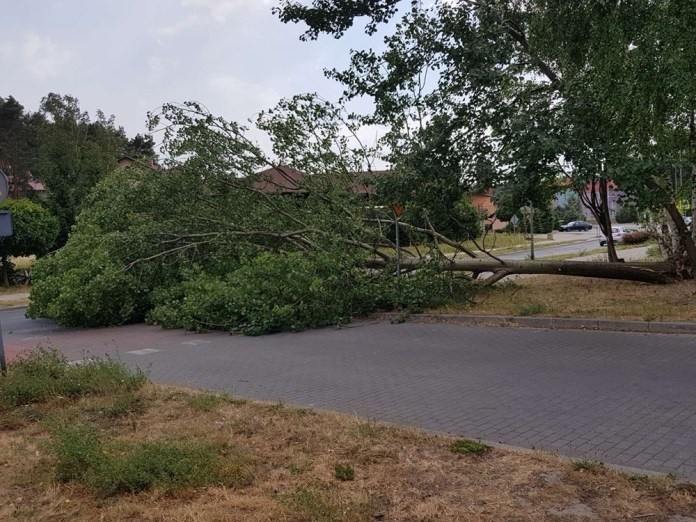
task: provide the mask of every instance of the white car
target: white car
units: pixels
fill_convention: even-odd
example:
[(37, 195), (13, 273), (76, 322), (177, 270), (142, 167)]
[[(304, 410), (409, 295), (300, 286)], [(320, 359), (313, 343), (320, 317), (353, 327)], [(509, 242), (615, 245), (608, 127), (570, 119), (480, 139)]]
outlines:
[[(623, 236), (633, 231), (623, 227), (616, 227), (612, 227), (612, 237), (614, 243), (619, 243), (623, 242)], [(600, 246), (605, 246), (607, 243), (607, 238), (602, 233), (602, 237), (599, 242)]]

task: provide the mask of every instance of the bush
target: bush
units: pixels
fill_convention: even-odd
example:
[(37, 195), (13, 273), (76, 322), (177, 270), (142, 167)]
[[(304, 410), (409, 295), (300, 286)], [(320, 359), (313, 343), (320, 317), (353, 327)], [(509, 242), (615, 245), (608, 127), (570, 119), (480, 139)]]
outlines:
[(646, 231), (634, 231), (624, 234), (622, 240), (624, 244), (640, 244), (652, 239), (653, 235)]
[(9, 365), (7, 375), (0, 377), (0, 403), (6, 407), (15, 407), (33, 403), (44, 402), (60, 396), (65, 397), (75, 397), (92, 394), (102, 394), (139, 389), (146, 381), (145, 375), (139, 370), (130, 370), (122, 363), (108, 357), (88, 359), (79, 364), (69, 364), (64, 355), (57, 351), (41, 348), (22, 357)]

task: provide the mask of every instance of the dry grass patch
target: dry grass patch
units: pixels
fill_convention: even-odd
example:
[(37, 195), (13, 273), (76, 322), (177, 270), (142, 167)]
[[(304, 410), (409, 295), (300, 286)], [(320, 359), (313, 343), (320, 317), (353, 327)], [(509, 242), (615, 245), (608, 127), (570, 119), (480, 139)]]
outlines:
[(659, 321), (696, 321), (696, 280), (667, 285), (655, 285), (627, 281), (561, 276), (534, 276), (501, 283), (491, 288), (482, 289), (475, 297), (471, 306), (449, 306), (436, 311), (442, 313), (463, 313), (501, 315), (541, 315), (559, 317), (572, 317)]
[(591, 471), (551, 455), (493, 449), (474, 441), (436, 436), (339, 415), (235, 399), (188, 390), (148, 384), (114, 394), (93, 392), (69, 398), (43, 394), (44, 400), (16, 407), (6, 404), (0, 413), (1, 520), (53, 520), (78, 521), (109, 520), (195, 521), (234, 520), (265, 521), (559, 520), (585, 513), (602, 520), (638, 517), (642, 520), (664, 520), (673, 515), (696, 515), (696, 490), (669, 479), (626, 475), (598, 466)]

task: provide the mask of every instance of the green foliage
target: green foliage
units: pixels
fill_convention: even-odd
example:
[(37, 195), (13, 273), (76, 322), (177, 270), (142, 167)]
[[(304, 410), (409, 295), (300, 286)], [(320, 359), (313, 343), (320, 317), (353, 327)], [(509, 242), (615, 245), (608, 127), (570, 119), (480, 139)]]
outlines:
[[(252, 174), (264, 162), (261, 152), (245, 138), (239, 125), (209, 115), (195, 104), (167, 107), (164, 114), (152, 119), (166, 118), (165, 142), (172, 157), (181, 157), (175, 168), (165, 171), (135, 168), (117, 169), (100, 181), (85, 201), (68, 243), (54, 255), (36, 263), (29, 316), (48, 317), (65, 326), (116, 325), (145, 318), (167, 327), (183, 327), (194, 330), (221, 329), (253, 334), (307, 328), (347, 322), (354, 316), (379, 309), (399, 308), (422, 309), (455, 297), (469, 298), (466, 280), (439, 273), (441, 268), (426, 267), (401, 278), (395, 277), (393, 254), (386, 270), (377, 273), (366, 268), (367, 257), (392, 246), (374, 218), (378, 210), (355, 191), (355, 170), (364, 151), (354, 152), (340, 135), (344, 128), (340, 110), (304, 96), (283, 102), (278, 108), (263, 114), (258, 125), (274, 137), (274, 148), (288, 155), (309, 174), (296, 176), (297, 191), (290, 195), (266, 192), (268, 171)], [(466, 202), (455, 199), (449, 217), (471, 229), (475, 213)], [(285, 177), (284, 166), (274, 172)]]
[(478, 441), (467, 439), (458, 440), (450, 446), (450, 450), (454, 453), (467, 454), (481, 456), (489, 453), (492, 449), (491, 447)]
[(388, 274), (369, 275), (357, 265), (356, 260), (341, 254), (331, 253), (302, 254), (292, 253), (285, 255), (261, 254), (239, 269), (224, 276), (198, 273), (178, 285), (155, 292), (153, 296), (154, 307), (148, 315), (150, 321), (165, 327), (182, 327), (193, 330), (216, 329), (232, 330), (251, 335), (286, 330), (297, 331), (310, 328), (349, 322), (352, 317), (379, 309), (408, 308), (418, 309), (443, 303), (452, 297), (466, 298), (470, 296), (468, 282), (424, 270), (398, 281)]
[(0, 251), (5, 256), (26, 256), (33, 255), (40, 256), (46, 253), (54, 243), (58, 234), (58, 223), (56, 219), (50, 212), (40, 205), (25, 199), (14, 200), (8, 199), (3, 202), (0, 209), (11, 212), (13, 224), (13, 236), (0, 238)]
[(51, 93), (42, 100), (41, 111), (47, 121), (38, 131), (38, 145), (33, 170), (34, 175), (46, 186), (48, 197), (47, 204), (59, 221), (59, 245), (64, 244), (83, 202), (93, 187), (114, 168), (116, 159), (123, 149), (126, 139), (123, 129), (115, 126), (114, 117), (107, 118), (100, 111), (93, 122), (88, 113), (82, 111), (76, 98)]
[(72, 481), (82, 482), (104, 496), (109, 496), (124, 493), (134, 493), (156, 489), (168, 492), (178, 491), (182, 489), (217, 484), (228, 486), (249, 482), (245, 459), (229, 448), (193, 440), (185, 440), (119, 443), (103, 443), (93, 425), (64, 421), (60, 421), (53, 424), (52, 431), (53, 440), (50, 447), (55, 458), (57, 479), (65, 482)]
[(621, 206), (617, 212), (615, 218), (617, 223), (633, 223), (638, 222), (639, 218), (638, 210), (636, 206), (631, 204), (626, 204)]
[(15, 407), (40, 402), (45, 402), (58, 397), (76, 397), (94, 394), (103, 394), (135, 390), (141, 387), (146, 381), (145, 375), (140, 370), (130, 370), (121, 362), (108, 357), (87, 359), (77, 364), (69, 364), (65, 356), (56, 350), (39, 348), (10, 363), (7, 374), (0, 378), (0, 405), (7, 407)]
[(355, 474), (353, 467), (349, 464), (336, 464), (334, 468), (334, 472), (335, 478), (341, 481), (350, 481), (354, 480)]
[(481, 223), (483, 218), (471, 204), (468, 192), (457, 177), (440, 169), (429, 169), (421, 167), (421, 169), (410, 168), (404, 171), (380, 175), (375, 179), (375, 189), (380, 203), (389, 209), (395, 204), (405, 205), (404, 219), (422, 228), (429, 229), (431, 225), (440, 233), (454, 240), (466, 240), (480, 236), (482, 232)]
[(567, 199), (565, 205), (557, 207), (554, 212), (556, 223), (559, 225), (568, 223), (572, 221), (584, 220), (585, 218), (582, 208), (582, 204), (580, 199), (576, 194), (571, 194)]
[(41, 259), (35, 265), (33, 274), (32, 299), (27, 311), (28, 317), (49, 317), (64, 326), (98, 326), (117, 325), (142, 317), (147, 298), (145, 291), (147, 290), (133, 273), (127, 273), (119, 263), (110, 254), (106, 245), (94, 245), (91, 238), (80, 235), (73, 238), (70, 245), (58, 251), (55, 255)]
[(103, 456), (102, 444), (95, 427), (89, 424), (65, 420), (55, 421), (52, 427), (52, 434), (54, 439), (51, 449), (56, 459), (55, 467), (57, 479), (64, 482), (75, 480), (82, 480), (88, 472)]

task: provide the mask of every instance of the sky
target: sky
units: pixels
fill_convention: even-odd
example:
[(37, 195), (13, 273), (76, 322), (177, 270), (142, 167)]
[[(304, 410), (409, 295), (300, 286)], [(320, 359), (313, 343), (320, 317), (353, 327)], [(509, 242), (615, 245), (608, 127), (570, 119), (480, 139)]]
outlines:
[(51, 92), (71, 95), (79, 99), (82, 109), (94, 114), (98, 108), (108, 115), (115, 115), (117, 124), (124, 127), (129, 136), (146, 131), (146, 113), (166, 102), (193, 100), (203, 103), (213, 113), (230, 120), (245, 121), (264, 109), (272, 107), (282, 98), (305, 92), (316, 92), (326, 99), (336, 102), (342, 91), (341, 85), (323, 76), (324, 67), (342, 67), (348, 64), (350, 48), (366, 48), (375, 42), (356, 29), (339, 41), (325, 36), (314, 42), (300, 42), (303, 26), (282, 24), (270, 11), (276, 0), (0, 0), (3, 28), (0, 34), (0, 97), (13, 96), (29, 110), (36, 110), (42, 97)]

